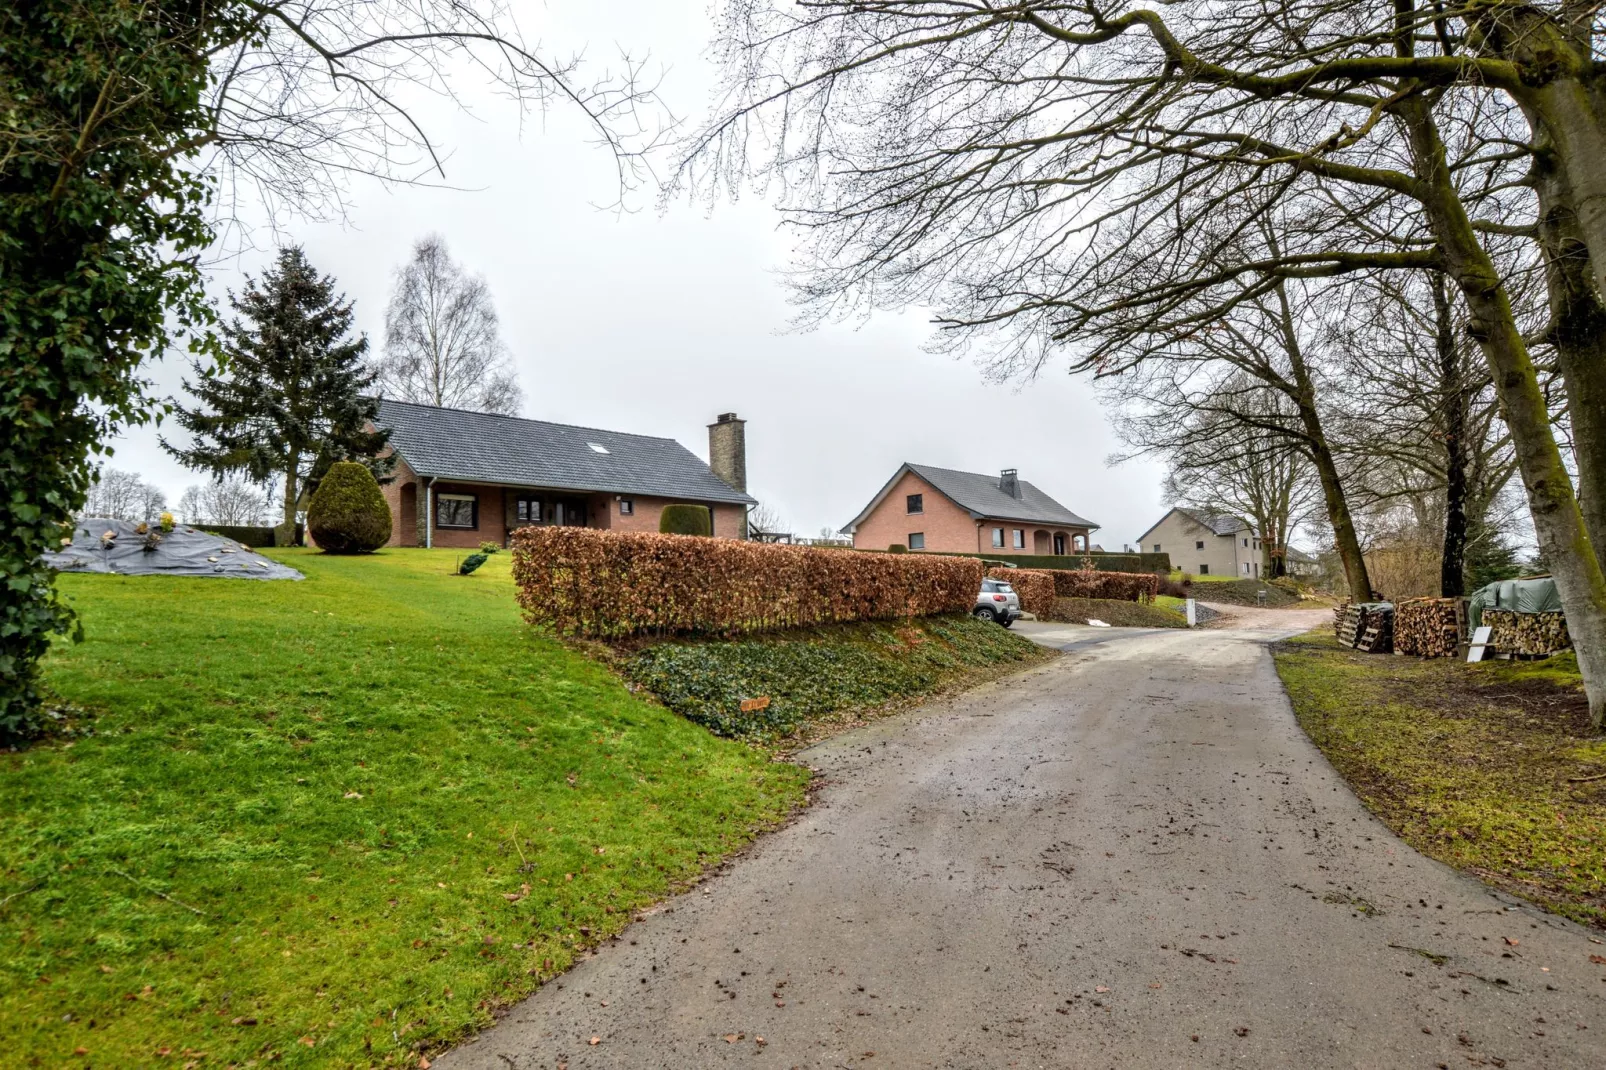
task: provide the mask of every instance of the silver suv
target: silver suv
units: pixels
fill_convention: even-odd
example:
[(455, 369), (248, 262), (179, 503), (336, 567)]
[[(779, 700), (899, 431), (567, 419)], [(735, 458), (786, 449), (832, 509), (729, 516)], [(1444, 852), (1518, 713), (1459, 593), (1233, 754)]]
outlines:
[(1021, 616), (1019, 597), (1007, 581), (988, 578), (983, 580), (972, 614), (979, 618), (996, 622), (1007, 628)]

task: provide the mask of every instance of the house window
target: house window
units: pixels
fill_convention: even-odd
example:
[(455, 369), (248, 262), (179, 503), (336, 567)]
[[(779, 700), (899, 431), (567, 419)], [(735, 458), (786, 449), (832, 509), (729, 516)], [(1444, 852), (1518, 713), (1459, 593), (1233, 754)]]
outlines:
[(906, 510), (908, 514), (923, 514), (923, 494), (911, 494), (906, 496)]
[(632, 499), (619, 499), (619, 511), (620, 515), (625, 516), (633, 515), (634, 509), (634, 504)]
[(1247, 548), (1249, 544), (1249, 540), (1247, 538), (1243, 538), (1242, 545)]
[(991, 545), (995, 548), (1004, 548), (1004, 529), (1000, 527), (993, 527), (991, 537)]
[(1025, 549), (1025, 534), (1024, 529), (1012, 529), (1012, 546), (1016, 549)]
[(1250, 575), (1250, 563), (1244, 561), (1243, 566), (1243, 571), (1245, 575)]
[(436, 527), (441, 528), (448, 528), (473, 530), (477, 528), (477, 497), (470, 495), (441, 493), (436, 496)]
[(1157, 553), (1161, 553), (1161, 544), (1157, 543), (1153, 545), (1153, 552)]
[(1206, 563), (1201, 563), (1199, 570), (1199, 575), (1209, 575), (1209, 565)]
[(1203, 550), (1205, 547), (1205, 543), (1202, 541), (1196, 541), (1196, 550)]
[(907, 545), (910, 550), (921, 550), (925, 548), (924, 535), (921, 531), (907, 534)]

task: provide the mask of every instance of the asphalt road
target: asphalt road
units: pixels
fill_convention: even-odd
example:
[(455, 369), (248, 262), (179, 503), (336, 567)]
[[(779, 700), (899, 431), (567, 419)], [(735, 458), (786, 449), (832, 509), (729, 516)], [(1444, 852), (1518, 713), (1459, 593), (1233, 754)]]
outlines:
[(1606, 965), (1589, 961), (1606, 950), (1589, 932), (1489, 889), (1413, 852), (1365, 812), (1294, 723), (1263, 643), (1287, 624), (1278, 614), (1252, 614), (1243, 627), (1186, 632), (1030, 627), (1038, 641), (1070, 649), (1057, 663), (838, 737), (804, 754), (821, 773), (815, 806), (697, 890), (669, 903), (511, 1012), (498, 1026), (436, 1061), (436, 1070), (625, 1067), (1367, 1067), (1606, 1067)]

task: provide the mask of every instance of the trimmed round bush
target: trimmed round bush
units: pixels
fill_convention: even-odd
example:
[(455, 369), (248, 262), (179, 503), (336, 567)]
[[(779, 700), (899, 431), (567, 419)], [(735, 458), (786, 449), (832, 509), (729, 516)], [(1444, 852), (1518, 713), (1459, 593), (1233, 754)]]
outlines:
[(708, 507), (694, 504), (671, 504), (664, 508), (661, 515), (659, 529), (661, 533), (702, 536), (712, 536), (712, 516)]
[(888, 546), (887, 552), (892, 553), (904, 553), (908, 552), (906, 544), (896, 543)]
[(335, 462), (321, 481), (309, 504), (307, 516), (307, 528), (320, 549), (333, 554), (354, 554), (371, 552), (386, 544), (391, 536), (392, 516), (375, 477), (365, 465), (354, 462)]

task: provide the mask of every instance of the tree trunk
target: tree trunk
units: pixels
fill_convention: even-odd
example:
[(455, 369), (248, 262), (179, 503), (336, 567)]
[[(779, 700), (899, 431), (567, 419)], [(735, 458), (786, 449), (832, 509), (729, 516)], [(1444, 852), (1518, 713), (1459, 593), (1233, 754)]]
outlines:
[(1509, 300), (1496, 268), (1479, 242), (1452, 183), (1442, 142), (1421, 101), (1411, 101), (1397, 109), (1408, 131), (1419, 184), (1418, 194), (1445, 261), (1445, 271), (1457, 283), (1470, 311), (1469, 329), (1489, 365), (1525, 485), (1539, 547), (1551, 567), (1577, 653), (1594, 726), (1606, 719), (1606, 579), (1586, 532), (1572, 483), (1551, 430), (1548, 409), (1530, 356), (1516, 326)]
[(1551, 324), (1550, 341), (1555, 345), (1566, 393), (1578, 479), (1578, 494), (1588, 534), (1598, 559), (1606, 554), (1606, 308), (1595, 286), (1590, 255), (1579, 232), (1576, 215), (1568, 201), (1568, 191), (1541, 132), (1537, 131), (1541, 144), (1536, 148), (1533, 177), (1539, 205), (1539, 238), (1544, 257)]
[(275, 545), (283, 547), (295, 545), (295, 533), (299, 499), (298, 475), (299, 471), (299, 453), (293, 453), (289, 458), (285, 475), (283, 498), (283, 517), (281, 522), (275, 529)]
[(1292, 375), (1298, 395), (1294, 399), (1309, 447), (1310, 457), (1317, 470), (1330, 523), (1334, 531), (1336, 547), (1345, 571), (1351, 600), (1355, 602), (1371, 602), (1373, 594), (1367, 568), (1337, 466), (1315, 402), (1315, 390), (1294, 325), (1284, 286), (1280, 281), (1277, 287), (1285, 347), (1289, 355)]
[(1446, 503), (1441, 561), (1441, 597), (1461, 597), (1465, 592), (1465, 560), (1468, 528), (1466, 508), (1468, 492), (1466, 444), (1467, 399), (1455, 340), (1450, 301), (1443, 272), (1434, 271), (1431, 278), (1436, 320), (1436, 345), (1440, 377), (1439, 388), (1445, 453)]

